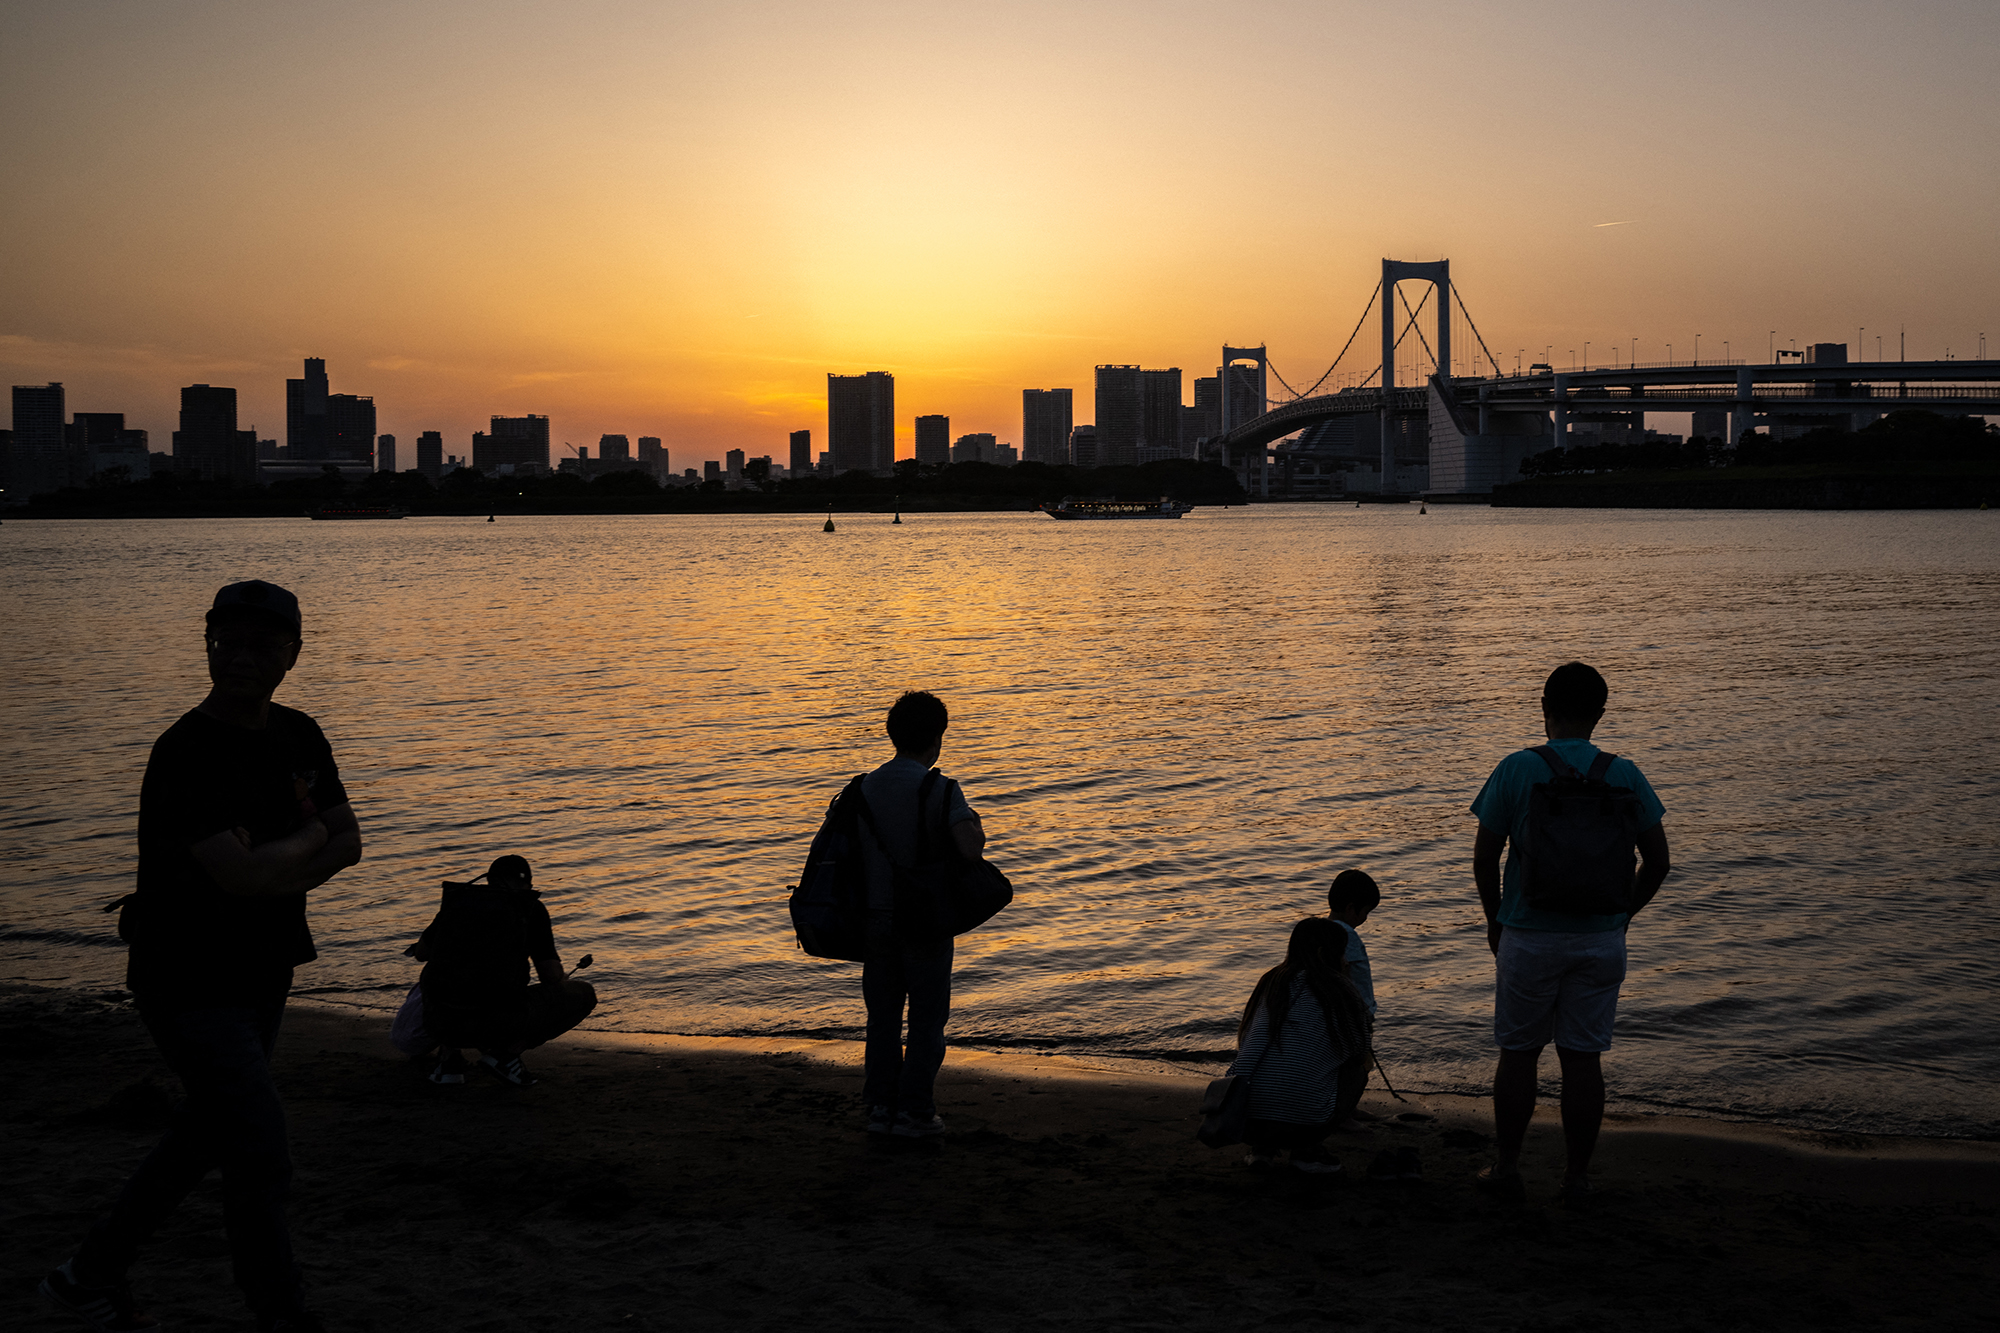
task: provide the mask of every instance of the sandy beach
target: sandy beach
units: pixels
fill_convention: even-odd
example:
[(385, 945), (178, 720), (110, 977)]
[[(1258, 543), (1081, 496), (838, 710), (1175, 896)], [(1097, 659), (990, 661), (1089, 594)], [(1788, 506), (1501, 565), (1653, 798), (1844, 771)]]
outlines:
[[(849, 1044), (575, 1035), (529, 1057), (543, 1084), (520, 1092), (487, 1080), (440, 1090), (389, 1046), (381, 1016), (295, 1002), (278, 1056), (297, 1169), (291, 1219), (315, 1305), (332, 1330), (1237, 1328), (1326, 1325), (1420, 1329), (1996, 1328), (1992, 1296), (2000, 1252), (2000, 1143), (1839, 1136), (1669, 1117), (1614, 1116), (1597, 1159), (1598, 1198), (1583, 1211), (1554, 1204), (1561, 1145), (1546, 1107), (1529, 1141), (1530, 1204), (1515, 1210), (1475, 1195), (1469, 1178), (1490, 1152), (1488, 1110), (1479, 1099), (1367, 1097), (1374, 1133), (1337, 1139), (1349, 1178), (1328, 1184), (1246, 1170), (1239, 1150), (1208, 1151), (1193, 1140), (1199, 1077), (1095, 1068), (1054, 1059), (953, 1051), (939, 1086), (949, 1137), (929, 1144), (871, 1141), (859, 1128), (859, 1050)], [(153, 1142), (175, 1089), (127, 1000), (115, 994), (14, 987), (0, 993), (7, 1181), (0, 1219), (6, 1295), (0, 1328), (57, 1330), (74, 1326), (32, 1292)], [(212, 1180), (149, 1247), (132, 1277), (145, 1304), (177, 1329), (250, 1326), (232, 1285)], [(1380, 1146), (1418, 1147), (1424, 1181), (1373, 1185), (1360, 1177)]]

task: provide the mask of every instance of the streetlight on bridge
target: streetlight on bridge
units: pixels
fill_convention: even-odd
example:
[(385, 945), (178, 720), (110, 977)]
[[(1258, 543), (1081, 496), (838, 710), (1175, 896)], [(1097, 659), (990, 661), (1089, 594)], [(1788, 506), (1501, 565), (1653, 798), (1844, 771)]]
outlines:
[(1699, 342), (1701, 335), (1698, 331), (1695, 337), (1692, 365), (1699, 366)]
[(1587, 372), (1589, 369), (1589, 359), (1588, 355), (1590, 344), (1589, 340), (1586, 340), (1584, 349), (1583, 368)]

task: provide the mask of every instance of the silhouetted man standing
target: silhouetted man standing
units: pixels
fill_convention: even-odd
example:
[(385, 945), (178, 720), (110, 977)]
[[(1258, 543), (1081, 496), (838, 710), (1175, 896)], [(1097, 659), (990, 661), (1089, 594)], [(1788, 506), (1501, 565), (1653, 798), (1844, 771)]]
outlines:
[(282, 1108), (271, 1076), (270, 1061), (295, 966), (317, 957), (305, 918), (305, 894), (361, 858), (361, 836), (328, 743), (311, 716), (270, 702), (301, 651), (302, 622), (296, 597), (276, 585), (253, 580), (221, 588), (206, 618), (206, 649), (211, 688), (201, 705), (178, 720), (154, 745), (141, 789), (137, 890), (126, 899), (119, 932), (129, 942), (128, 983), (146, 1026), (187, 1093), (175, 1122), (70, 1260), (44, 1278), (41, 1291), (101, 1331), (157, 1328), (134, 1306), (124, 1278), (141, 1242), (167, 1218), (211, 1169), (220, 1168), (234, 1275), (265, 1333), (313, 1332), (321, 1324), (305, 1310), (282, 1207), (291, 1168)]
[(943, 702), (928, 692), (903, 693), (889, 711), (886, 726), (896, 756), (863, 779), (862, 790), (869, 812), (872, 836), (863, 839), (869, 886), (869, 935), (862, 982), (867, 1012), (864, 1100), (868, 1107), (868, 1132), (925, 1139), (945, 1133), (936, 1110), (933, 1087), (945, 1053), (944, 1030), (949, 1017), (954, 940), (951, 935), (924, 935), (896, 919), (893, 866), (914, 867), (932, 838), (941, 847), (947, 838), (965, 860), (978, 861), (986, 844), (983, 825), (954, 782), (934, 772), (950, 717)]
[[(1479, 822), (1474, 849), (1474, 877), (1486, 917), (1489, 946), (1496, 957), (1495, 1040), (1501, 1051), (1493, 1083), (1498, 1162), (1479, 1176), (1480, 1188), (1514, 1202), (1526, 1197), (1517, 1162), (1536, 1103), (1539, 1057), (1553, 1040), (1562, 1070), (1561, 1115), (1568, 1158), (1562, 1197), (1576, 1203), (1588, 1192), (1587, 1173), (1606, 1105), (1600, 1055), (1611, 1046), (1617, 999), (1626, 968), (1626, 929), (1631, 918), (1653, 898), (1670, 869), (1662, 805), (1637, 767), (1629, 760), (1602, 754), (1589, 740), (1609, 697), (1602, 675), (1584, 663), (1570, 662), (1550, 673), (1540, 702), (1548, 745), (1513, 753), (1494, 770), (1471, 807)], [(1587, 858), (1622, 870), (1621, 881), (1604, 891), (1548, 886)], [(1593, 802), (1573, 801), (1549, 815), (1551, 782), (1596, 780)], [(1564, 910), (1614, 902), (1622, 911)], [(1503, 845), (1510, 848), (1503, 881), (1499, 857)], [(1640, 860), (1633, 874), (1634, 844)]]

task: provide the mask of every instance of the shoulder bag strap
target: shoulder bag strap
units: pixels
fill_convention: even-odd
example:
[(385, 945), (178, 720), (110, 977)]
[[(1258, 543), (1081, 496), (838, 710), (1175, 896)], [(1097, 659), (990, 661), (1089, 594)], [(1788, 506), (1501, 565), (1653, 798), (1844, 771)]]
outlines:
[(926, 774), (917, 791), (916, 804), (918, 839), (918, 864), (927, 864), (931, 858), (931, 839), (928, 817), (929, 798), (940, 776), (939, 770), (933, 767)]
[(1604, 782), (1610, 766), (1617, 756), (1609, 752), (1600, 751), (1593, 761), (1587, 774), (1588, 780), (1595, 782)]

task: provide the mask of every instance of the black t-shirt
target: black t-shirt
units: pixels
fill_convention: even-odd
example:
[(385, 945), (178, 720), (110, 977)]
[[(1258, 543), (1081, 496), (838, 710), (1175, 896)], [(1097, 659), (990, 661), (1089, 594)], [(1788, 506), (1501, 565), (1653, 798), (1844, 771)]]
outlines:
[(549, 913), (535, 890), (448, 883), (444, 888), (440, 911), (423, 935), (418, 949), (427, 960), (421, 979), (426, 1005), (477, 1010), (505, 1003), (530, 984), (529, 960), (556, 956)]
[(329, 744), (312, 717), (273, 703), (261, 731), (237, 727), (191, 710), (163, 734), (153, 747), (140, 792), (138, 888), (121, 918), (120, 932), (131, 944), (127, 984), (145, 1000), (196, 1005), (239, 1003), (268, 993), (293, 967), (317, 957), (305, 916), (305, 894), (252, 898), (227, 893), (199, 866), (190, 849), (211, 836), (242, 826), (256, 845), (293, 833), (314, 815), (348, 802)]

